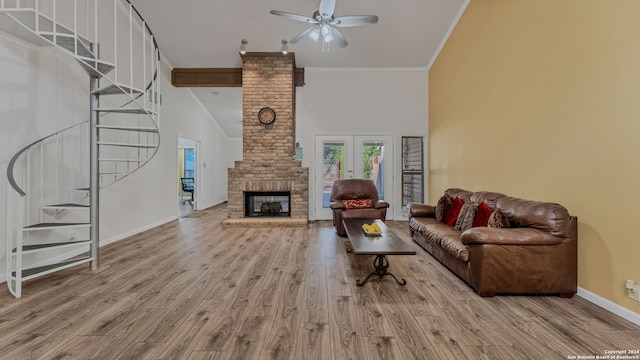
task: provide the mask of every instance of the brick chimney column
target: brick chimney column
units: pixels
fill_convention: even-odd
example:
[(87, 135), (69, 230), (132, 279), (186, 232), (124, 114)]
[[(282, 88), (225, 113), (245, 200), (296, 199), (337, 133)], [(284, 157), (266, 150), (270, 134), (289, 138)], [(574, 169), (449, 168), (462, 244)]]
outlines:
[[(229, 203), (228, 207), (229, 219), (238, 219), (244, 217), (244, 191), (291, 191), (291, 219), (308, 219), (308, 168), (302, 168), (300, 160), (294, 160), (296, 139), (295, 128), (295, 117), (296, 95), (294, 83), (295, 60), (292, 53), (285, 55), (278, 53), (246, 53), (243, 57), (243, 160), (236, 162), (234, 168), (229, 169)], [(273, 124), (263, 125), (258, 118), (259, 111), (266, 107), (273, 109), (277, 115)]]

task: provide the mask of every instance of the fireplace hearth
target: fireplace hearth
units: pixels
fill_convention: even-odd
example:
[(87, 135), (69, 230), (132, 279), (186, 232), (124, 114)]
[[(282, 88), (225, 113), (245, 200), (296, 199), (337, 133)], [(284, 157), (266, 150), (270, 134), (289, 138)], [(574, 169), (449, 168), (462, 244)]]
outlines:
[(290, 192), (245, 192), (245, 217), (290, 217)]

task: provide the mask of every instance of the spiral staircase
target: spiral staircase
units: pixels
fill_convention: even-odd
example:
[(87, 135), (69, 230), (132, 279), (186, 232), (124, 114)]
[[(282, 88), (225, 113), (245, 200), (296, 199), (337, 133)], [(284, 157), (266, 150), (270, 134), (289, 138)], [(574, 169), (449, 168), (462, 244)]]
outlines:
[(54, 47), (76, 61), (88, 74), (89, 86), (87, 113), (88, 120), (66, 128), (33, 142), (16, 153), (7, 167), (6, 272), (8, 289), (16, 297), (21, 297), (23, 282), (83, 263), (89, 263), (91, 273), (98, 270), (100, 190), (126, 177), (142, 167), (155, 155), (160, 145), (159, 118), (161, 97), (159, 80), (160, 54), (153, 34), (141, 16), (128, 0), (0, 0), (0, 30), (33, 44)]

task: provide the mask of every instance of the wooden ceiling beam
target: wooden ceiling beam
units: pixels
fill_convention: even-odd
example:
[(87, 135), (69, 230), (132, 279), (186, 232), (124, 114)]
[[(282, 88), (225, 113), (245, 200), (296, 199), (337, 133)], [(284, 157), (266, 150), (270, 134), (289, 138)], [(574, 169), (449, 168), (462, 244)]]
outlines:
[[(171, 76), (172, 85), (176, 87), (242, 87), (242, 68), (173, 68)], [(294, 85), (298, 87), (304, 86), (304, 68), (295, 68), (294, 75)]]

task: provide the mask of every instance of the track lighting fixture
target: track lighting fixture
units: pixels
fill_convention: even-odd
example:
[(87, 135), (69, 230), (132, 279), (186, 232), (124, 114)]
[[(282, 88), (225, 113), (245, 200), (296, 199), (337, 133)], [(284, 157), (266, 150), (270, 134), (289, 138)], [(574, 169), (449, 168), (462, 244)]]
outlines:
[(244, 55), (245, 53), (246, 55), (246, 47), (245, 47), (248, 43), (249, 42), (245, 39), (242, 39), (241, 41), (240, 54)]

